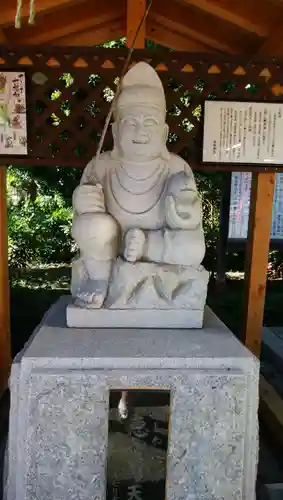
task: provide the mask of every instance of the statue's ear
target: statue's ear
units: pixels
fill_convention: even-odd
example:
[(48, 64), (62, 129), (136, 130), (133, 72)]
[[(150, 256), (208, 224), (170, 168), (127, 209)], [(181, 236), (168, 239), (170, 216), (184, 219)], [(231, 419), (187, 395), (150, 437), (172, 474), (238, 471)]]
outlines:
[(119, 158), (119, 154), (117, 144), (117, 122), (114, 121), (111, 126), (113, 139), (113, 149), (111, 153), (112, 158), (117, 159)]
[(165, 144), (167, 143), (169, 131), (169, 127), (166, 123), (164, 126), (164, 140)]
[(114, 143), (116, 142), (117, 136), (117, 123), (114, 121), (111, 126), (112, 130), (112, 134)]

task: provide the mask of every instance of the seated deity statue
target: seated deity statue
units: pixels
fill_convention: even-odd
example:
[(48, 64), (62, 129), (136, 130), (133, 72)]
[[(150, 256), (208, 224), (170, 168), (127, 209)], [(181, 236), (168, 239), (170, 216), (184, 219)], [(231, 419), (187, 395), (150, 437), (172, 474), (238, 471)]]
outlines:
[(140, 62), (132, 67), (123, 79), (120, 92), (114, 106), (114, 121), (112, 125), (113, 151), (103, 153), (88, 164), (83, 173), (80, 184), (73, 193), (73, 219), (72, 234), (80, 252), (72, 267), (72, 294), (75, 300), (75, 305), (82, 308), (153, 309), (203, 308), (206, 297), (208, 274), (201, 264), (205, 253), (205, 243), (202, 222), (201, 200), (198, 194), (192, 170), (182, 158), (169, 152), (167, 148), (168, 127), (166, 123), (166, 99), (161, 81), (155, 70), (148, 63)]

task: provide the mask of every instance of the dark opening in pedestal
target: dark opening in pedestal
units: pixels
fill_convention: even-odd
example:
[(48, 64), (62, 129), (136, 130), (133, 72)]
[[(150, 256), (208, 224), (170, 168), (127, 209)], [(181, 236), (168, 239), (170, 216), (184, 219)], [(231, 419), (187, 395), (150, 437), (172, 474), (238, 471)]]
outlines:
[(109, 397), (109, 423), (107, 457), (107, 500), (165, 500), (166, 469), (170, 407), (170, 390), (154, 390), (132, 389), (123, 394), (123, 401), (126, 400), (128, 417), (123, 419), (118, 409), (122, 394), (120, 390), (111, 390)]

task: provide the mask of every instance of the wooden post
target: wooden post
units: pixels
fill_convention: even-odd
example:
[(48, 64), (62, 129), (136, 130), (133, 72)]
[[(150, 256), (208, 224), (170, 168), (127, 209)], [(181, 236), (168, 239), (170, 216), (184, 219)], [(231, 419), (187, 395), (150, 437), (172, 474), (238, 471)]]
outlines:
[(6, 388), (10, 371), (11, 363), (11, 350), (10, 327), (10, 308), (9, 285), (8, 262), (8, 242), (7, 219), (6, 186), (6, 167), (0, 165), (0, 397)]
[[(127, 0), (127, 46), (131, 47), (136, 33), (147, 7), (147, 0)], [(139, 34), (135, 43), (135, 48), (145, 48), (146, 32), (146, 20), (140, 30)]]
[(252, 175), (251, 199), (249, 220), (248, 239), (246, 253), (245, 284), (245, 309), (243, 335), (243, 341), (248, 348), (258, 357), (260, 356), (265, 297), (270, 236), (272, 219), (272, 214), (274, 190), (276, 175), (275, 173), (261, 173)]

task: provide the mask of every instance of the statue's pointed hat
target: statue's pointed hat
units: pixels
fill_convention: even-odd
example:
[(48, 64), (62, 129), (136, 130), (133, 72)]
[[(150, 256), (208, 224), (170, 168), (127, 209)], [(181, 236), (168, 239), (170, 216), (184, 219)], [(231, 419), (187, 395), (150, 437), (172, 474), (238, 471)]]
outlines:
[(115, 112), (119, 111), (119, 109), (135, 105), (144, 105), (159, 108), (165, 115), (166, 109), (166, 104), (165, 95), (162, 83), (155, 69), (146, 62), (139, 62), (130, 69), (123, 78), (121, 85), (121, 90), (116, 102)]

